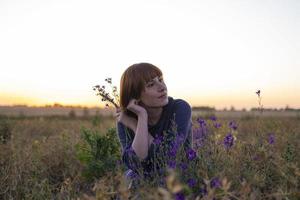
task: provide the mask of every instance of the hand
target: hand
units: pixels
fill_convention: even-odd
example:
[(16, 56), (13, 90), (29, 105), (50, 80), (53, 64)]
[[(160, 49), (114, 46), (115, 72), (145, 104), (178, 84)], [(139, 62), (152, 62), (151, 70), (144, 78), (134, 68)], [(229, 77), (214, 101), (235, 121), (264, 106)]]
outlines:
[(135, 99), (131, 99), (127, 107), (127, 109), (133, 112), (138, 116), (143, 115), (147, 115), (147, 112), (145, 108), (139, 105), (139, 101)]
[(131, 117), (129, 117), (123, 110), (122, 112), (120, 108), (117, 108), (115, 116), (118, 123), (119, 122), (123, 124), (127, 127), (128, 127), (133, 130), (133, 132), (137, 131), (135, 130), (137, 125), (137, 120), (135, 118)]

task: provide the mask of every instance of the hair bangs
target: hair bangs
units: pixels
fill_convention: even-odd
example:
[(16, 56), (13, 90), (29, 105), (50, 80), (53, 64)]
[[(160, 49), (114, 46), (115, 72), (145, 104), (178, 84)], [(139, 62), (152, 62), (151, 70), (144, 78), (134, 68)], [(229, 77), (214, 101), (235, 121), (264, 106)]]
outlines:
[(145, 84), (152, 80), (153, 79), (158, 76), (158, 77), (162, 76), (162, 74), (161, 70), (154, 66), (150, 66), (150, 67), (145, 68), (139, 72), (139, 79), (141, 79), (144, 83)]

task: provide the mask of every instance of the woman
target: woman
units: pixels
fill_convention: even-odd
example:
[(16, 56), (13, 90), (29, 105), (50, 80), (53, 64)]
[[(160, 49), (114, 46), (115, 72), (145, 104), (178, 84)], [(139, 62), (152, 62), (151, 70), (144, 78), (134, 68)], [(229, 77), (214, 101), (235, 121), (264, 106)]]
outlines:
[[(178, 149), (181, 147), (185, 150), (191, 149), (192, 141), (192, 131), (191, 108), (189, 104), (185, 101), (180, 99), (174, 99), (168, 96), (166, 83), (165, 85), (161, 70), (157, 67), (149, 63), (138, 63), (132, 65), (126, 69), (121, 78), (120, 87), (120, 108), (117, 112), (117, 130), (122, 148), (122, 160), (127, 169), (125, 176), (130, 183), (129, 187), (133, 186), (134, 188), (139, 184), (141, 180), (152, 180), (156, 177), (159, 177), (163, 170), (163, 166), (167, 165), (174, 168), (176, 166), (175, 157)], [(174, 137), (176, 134), (176, 140), (169, 139)]]

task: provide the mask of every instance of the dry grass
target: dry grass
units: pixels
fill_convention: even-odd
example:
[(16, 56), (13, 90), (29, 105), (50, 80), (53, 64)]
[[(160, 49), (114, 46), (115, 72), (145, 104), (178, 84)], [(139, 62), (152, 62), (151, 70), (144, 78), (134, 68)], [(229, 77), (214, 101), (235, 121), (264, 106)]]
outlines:
[(5, 199), (38, 198), (45, 199), (52, 198), (55, 193), (57, 197), (66, 195), (71, 197), (76, 196), (86, 187), (80, 176), (82, 167), (75, 155), (75, 146), (80, 140), (80, 129), (82, 126), (93, 129), (98, 130), (103, 134), (107, 128), (114, 126), (114, 122), (108, 117), (102, 117), (99, 124), (94, 127), (92, 119), (72, 119), (60, 117), (39, 117), (37, 118), (11, 118), (9, 122), (12, 132), (11, 140), (6, 144), (0, 144), (0, 166), (1, 170), (0, 179), (0, 199)]

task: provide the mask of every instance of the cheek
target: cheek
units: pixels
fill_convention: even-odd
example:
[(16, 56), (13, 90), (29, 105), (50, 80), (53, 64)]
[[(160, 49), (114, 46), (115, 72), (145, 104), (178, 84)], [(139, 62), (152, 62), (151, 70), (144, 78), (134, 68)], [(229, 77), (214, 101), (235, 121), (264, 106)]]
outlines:
[(153, 105), (153, 102), (155, 105), (158, 99), (157, 98), (157, 93), (149, 91), (145, 92), (142, 96), (141, 99), (144, 103), (146, 105)]
[(143, 100), (146, 102), (153, 102), (151, 101), (155, 100), (155, 96), (152, 94), (148, 93), (147, 95), (144, 95)]
[(145, 98), (152, 98), (156, 96), (154, 95), (157, 95), (156, 91), (154, 90), (149, 89), (148, 91), (147, 89), (143, 95)]

